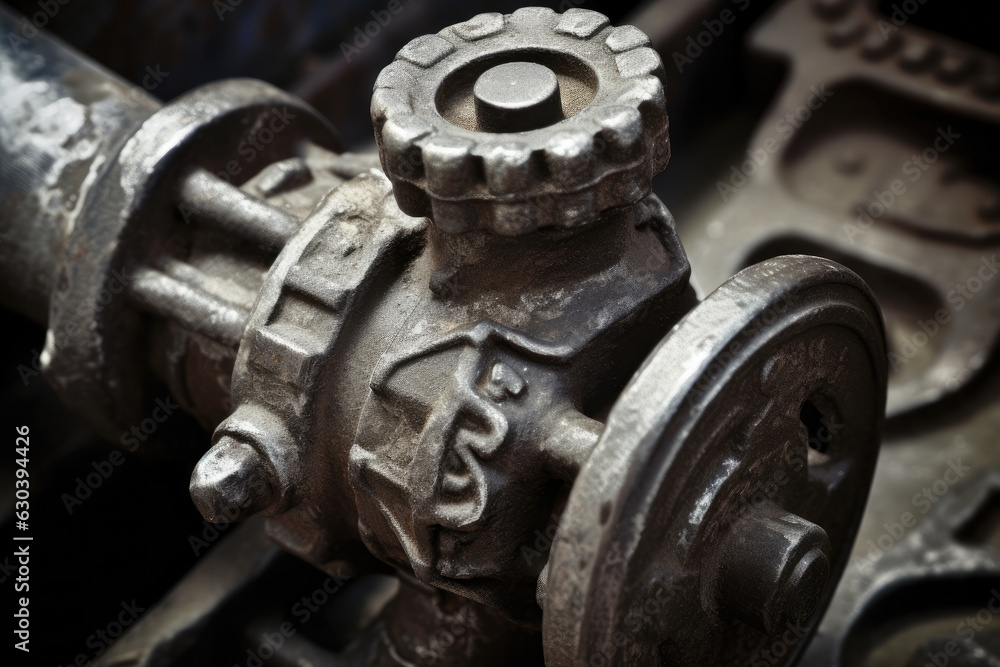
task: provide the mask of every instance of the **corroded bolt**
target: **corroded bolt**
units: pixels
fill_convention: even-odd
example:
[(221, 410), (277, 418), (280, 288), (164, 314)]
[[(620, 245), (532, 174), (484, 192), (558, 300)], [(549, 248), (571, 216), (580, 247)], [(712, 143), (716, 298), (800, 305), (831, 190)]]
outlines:
[(271, 515), (287, 510), (292, 502), (291, 490), (296, 486), (299, 472), (298, 451), (282, 419), (268, 408), (254, 403), (244, 403), (217, 427), (214, 438), (216, 444), (200, 459), (193, 472), (189, 487), (190, 493), (197, 508), (204, 518), (213, 522), (243, 520), (255, 514)]
[(778, 634), (789, 624), (803, 623), (814, 612), (826, 589), (830, 572), (828, 536), (820, 526), (772, 505), (763, 505), (754, 508), (736, 521), (722, 544), (718, 587), (719, 603), (726, 610), (750, 625), (771, 635)]
[(274, 498), (273, 486), (269, 478), (267, 462), (253, 446), (229, 436), (223, 436), (201, 459), (193, 472), (189, 488), (191, 496), (197, 508), (204, 518), (214, 523), (219, 523), (238, 520), (262, 511), (272, 505)]

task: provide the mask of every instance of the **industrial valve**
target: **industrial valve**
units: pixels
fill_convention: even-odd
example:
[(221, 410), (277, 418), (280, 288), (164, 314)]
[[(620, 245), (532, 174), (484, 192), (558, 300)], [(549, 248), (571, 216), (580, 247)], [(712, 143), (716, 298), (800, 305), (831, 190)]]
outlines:
[[(783, 256), (748, 267), (698, 303), (673, 218), (651, 189), (651, 178), (665, 169), (670, 156), (662, 61), (642, 32), (589, 10), (525, 8), (509, 15), (485, 14), (408, 43), (377, 79), (371, 109), (379, 158), (341, 153), (334, 130), (307, 105), (258, 82), (233, 81), (205, 86), (161, 108), (151, 100), (126, 96), (101, 72), (104, 96), (132, 113), (118, 144), (95, 146), (88, 178), (57, 177), (79, 194), (71, 221), (46, 216), (53, 278), (15, 305), (47, 320), (45, 372), (66, 400), (109, 436), (121, 431), (163, 385), (215, 435), (191, 478), (190, 495), (211, 522), (266, 514), (271, 538), (318, 567), (391, 568), (404, 581), (366, 655), (367, 665), (505, 664), (512, 650), (541, 635), (546, 665), (742, 665), (792, 630), (796, 637), (778, 664), (791, 664), (806, 646), (846, 563), (873, 477), (886, 396), (885, 338), (880, 311), (867, 285), (831, 260)], [(458, 651), (427, 657), (421, 643), (457, 615), (473, 619)], [(103, 298), (112, 272), (125, 276), (126, 298)]]

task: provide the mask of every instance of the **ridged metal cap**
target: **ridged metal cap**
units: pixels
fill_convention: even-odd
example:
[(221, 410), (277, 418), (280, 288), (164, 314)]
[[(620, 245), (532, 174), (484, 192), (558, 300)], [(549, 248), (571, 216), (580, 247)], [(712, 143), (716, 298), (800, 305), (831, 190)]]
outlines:
[(487, 13), (408, 43), (375, 83), (371, 110), (382, 166), (392, 183), (399, 207), (410, 216), (430, 216), (439, 228), (452, 234), (481, 229), (508, 236), (527, 234), (541, 227), (571, 228), (585, 225), (609, 208), (634, 203), (649, 193), (651, 178), (665, 168), (670, 155), (662, 62), (646, 35), (633, 26), (612, 27), (603, 13), (573, 8), (560, 15), (547, 8), (523, 8), (509, 15)]

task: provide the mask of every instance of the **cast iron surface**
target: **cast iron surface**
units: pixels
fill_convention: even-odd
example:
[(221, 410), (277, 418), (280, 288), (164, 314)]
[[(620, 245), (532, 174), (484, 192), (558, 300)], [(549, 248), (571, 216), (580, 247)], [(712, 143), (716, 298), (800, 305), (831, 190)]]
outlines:
[[(669, 159), (662, 62), (643, 33), (632, 26), (611, 27), (605, 15), (577, 7), (560, 14), (544, 8), (524, 8), (510, 15), (482, 14), (438, 33), (413, 39), (379, 75), (372, 100), (372, 116), (383, 166), (393, 185), (400, 207), (411, 215), (429, 215), (440, 229), (454, 233), (483, 228), (505, 236), (529, 233), (540, 227), (575, 227), (586, 223), (608, 208), (635, 203), (648, 192), (651, 178), (664, 169)], [(488, 99), (499, 86), (518, 92), (504, 101), (514, 109), (502, 109)]]
[[(793, 626), (806, 635), (815, 629), (849, 554), (867, 496), (876, 458), (885, 397), (884, 335), (872, 293), (855, 275), (836, 264), (807, 257), (783, 257), (750, 267), (736, 275), (694, 308), (650, 355), (612, 409), (602, 436), (574, 484), (548, 563), (544, 632), (548, 665), (592, 664), (595, 655), (604, 655), (610, 664), (744, 664)], [(789, 651), (780, 664), (793, 662), (797, 651)]]
[[(6, 292), (14, 305), (50, 325), (42, 363), (64, 400), (112, 440), (142, 418), (147, 401), (166, 389), (215, 437), (190, 478), (191, 497), (205, 518), (216, 523), (266, 514), (223, 552), (244, 554), (246, 566), (201, 592), (224, 562), (208, 561), (162, 608), (106, 658), (106, 665), (180, 660), (231, 612), (253, 638), (272, 622), (233, 608), (272, 568), (260, 531), (328, 575), (394, 573), (400, 584), (367, 588), (368, 629), (322, 645), (291, 639), (275, 660), (340, 664), (403, 665), (530, 664), (544, 653), (548, 664), (790, 664), (802, 653), (833, 593), (861, 517), (877, 454), (886, 392), (885, 335), (874, 295), (856, 275), (829, 260), (800, 256), (773, 259), (744, 270), (698, 305), (674, 218), (650, 186), (669, 158), (663, 63), (645, 33), (588, 10), (526, 8), (511, 14), (484, 14), (409, 43), (377, 80), (371, 109), (380, 158), (342, 154), (331, 126), (307, 104), (264, 84), (243, 80), (208, 85), (158, 109), (146, 96), (113, 130), (85, 184), (59, 182), (59, 196), (76, 195), (80, 217), (49, 208), (33, 226), (14, 224), (2, 252), (37, 265), (52, 279)], [(718, 260), (701, 247), (703, 272), (717, 271), (718, 284), (741, 267), (790, 247), (777, 243)], [(895, 381), (898, 411), (939, 397), (939, 375)], [(908, 284), (873, 281), (891, 316)], [(741, 195), (762, 220), (767, 171)], [(824, 26), (860, 9), (846, 1), (809, 19)], [(29, 144), (6, 133), (4, 146), (31, 172)], [(15, 129), (25, 122), (23, 107), (8, 104), (1, 117)], [(967, 367), (989, 335), (959, 345)], [(77, 94), (54, 87), (38, 108)], [(778, 226), (796, 217), (778, 197)], [(19, 82), (49, 74), (18, 65)]]

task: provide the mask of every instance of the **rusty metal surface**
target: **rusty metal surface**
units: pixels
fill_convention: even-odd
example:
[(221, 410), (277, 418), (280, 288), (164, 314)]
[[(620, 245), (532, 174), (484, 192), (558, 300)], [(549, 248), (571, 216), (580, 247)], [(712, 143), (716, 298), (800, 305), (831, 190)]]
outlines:
[(0, 64), (0, 118), (0, 234), (7, 242), (0, 267), (0, 278), (7, 287), (0, 296), (3, 304), (44, 324), (48, 319), (48, 296), (55, 286), (57, 263), (66, 246), (66, 239), (79, 218), (90, 189), (100, 179), (123, 144), (160, 105), (145, 91), (125, 82), (98, 65), (73, 53), (64, 44), (45, 34), (33, 36), (28, 49), (18, 17), (0, 5), (0, 30), (5, 36)]
[(883, 336), (871, 294), (857, 278), (840, 267), (804, 257), (787, 257), (760, 264), (738, 274), (692, 310), (651, 354), (611, 411), (603, 436), (575, 482), (549, 563), (544, 634), (550, 664), (584, 664), (607, 645), (617, 646), (610, 664), (741, 664), (792, 625), (808, 633), (816, 626), (849, 553), (874, 466), (884, 398), (878, 395), (885, 375)]
[[(484, 228), (500, 235), (520, 235), (545, 227), (568, 228), (585, 225), (607, 209), (632, 204), (648, 193), (650, 179), (665, 168), (670, 156), (661, 59), (648, 45), (650, 40), (633, 26), (611, 27), (604, 14), (575, 8), (561, 15), (545, 8), (524, 8), (505, 17), (498, 13), (483, 14), (438, 33), (413, 40), (379, 76), (373, 94), (372, 117), (382, 163), (401, 208), (410, 215), (426, 215), (449, 234)], [(509, 107), (523, 106), (514, 117), (512, 107), (500, 112), (484, 102), (484, 90), (498, 78), (504, 91), (518, 91), (504, 102)], [(554, 109), (529, 98), (533, 78), (549, 77)]]
[[(353, 69), (331, 60), (295, 85), (328, 108), (345, 108), (339, 85), (376, 77), (370, 112), (378, 155), (344, 153), (336, 129), (309, 104), (260, 81), (233, 80), (206, 85), (163, 105), (43, 35), (0, 52), (3, 215), (0, 232), (2, 302), (49, 327), (37, 364), (80, 420), (123, 446), (152, 409), (184, 409), (169, 431), (185, 440), (191, 498), (208, 525), (249, 519), (102, 657), (99, 664), (550, 665), (873, 665), (971, 664), (995, 659), (1000, 640), (959, 617), (988, 610), (996, 573), (993, 351), (998, 327), (994, 281), (997, 60), (985, 36), (940, 13), (851, 0), (794, 0), (778, 3), (648, 2), (622, 27), (579, 3), (442, 20), (380, 23), (386, 42), (360, 54)], [(114, 20), (145, 20), (118, 7), (76, 24), (74, 36), (87, 42)], [(282, 48), (272, 63), (246, 62), (286, 82), (299, 52)], [(316, 10), (297, 5), (278, 23), (313, 17), (304, 46), (326, 30)], [(162, 94), (169, 97), (198, 70), (194, 51)], [(369, 141), (368, 129), (350, 120), (349, 145)], [(253, 25), (255, 11), (219, 34)], [(264, 546), (265, 535), (303, 562)], [(387, 43), (411, 39), (393, 60)], [(12, 34), (25, 24), (3, 14)]]

